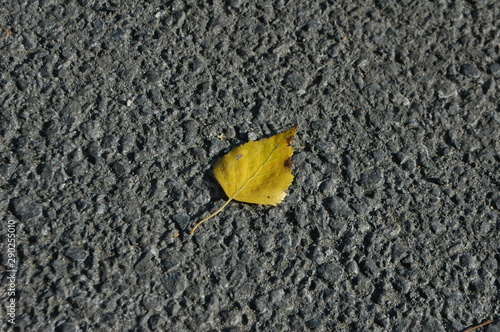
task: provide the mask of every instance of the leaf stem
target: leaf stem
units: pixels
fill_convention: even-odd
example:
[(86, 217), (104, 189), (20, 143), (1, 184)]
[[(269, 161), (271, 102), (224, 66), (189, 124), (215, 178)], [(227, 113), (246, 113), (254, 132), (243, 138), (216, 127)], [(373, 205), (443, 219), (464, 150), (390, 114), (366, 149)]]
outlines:
[(220, 208), (213, 213), (207, 217), (201, 220), (191, 229), (189, 233), (192, 234), (193, 234), (197, 227), (207, 220), (213, 217), (223, 210), (233, 198), (229, 198)]
[(490, 320), (484, 322), (480, 324), (467, 329), (462, 332), (467, 332), (472, 331), (476, 329), (484, 326), (489, 324), (493, 322), (494, 321), (490, 319)]

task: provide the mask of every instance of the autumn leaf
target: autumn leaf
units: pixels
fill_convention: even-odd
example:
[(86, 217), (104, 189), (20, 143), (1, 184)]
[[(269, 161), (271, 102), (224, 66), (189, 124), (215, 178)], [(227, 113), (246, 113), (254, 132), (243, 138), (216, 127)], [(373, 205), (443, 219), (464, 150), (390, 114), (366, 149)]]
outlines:
[(294, 178), (291, 173), (293, 149), (290, 144), (294, 139), (298, 126), (297, 125), (282, 133), (256, 141), (252, 141), (234, 148), (216, 162), (213, 168), (214, 175), (228, 197), (227, 201), (216, 211), (196, 224), (190, 231), (192, 235), (197, 227), (223, 210), (232, 200), (263, 205), (276, 205), (282, 201), (286, 195), (285, 191), (289, 186)]

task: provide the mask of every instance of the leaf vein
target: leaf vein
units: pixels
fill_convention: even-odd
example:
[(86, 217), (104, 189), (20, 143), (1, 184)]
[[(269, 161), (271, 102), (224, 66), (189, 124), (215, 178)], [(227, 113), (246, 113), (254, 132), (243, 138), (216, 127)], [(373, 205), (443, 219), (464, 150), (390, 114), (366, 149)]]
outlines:
[(265, 165), (272, 160), (276, 159), (278, 158), (270, 159), (273, 155), (281, 145), (284, 140), (286, 140), (286, 138), (282, 138), (276, 145), (266, 159), (254, 173), (254, 174), (245, 181), (239, 189), (235, 192), (231, 198), (233, 198), (237, 196), (239, 192), (245, 189), (246, 185), (250, 180), (254, 179), (259, 172), (260, 172), (264, 165)]

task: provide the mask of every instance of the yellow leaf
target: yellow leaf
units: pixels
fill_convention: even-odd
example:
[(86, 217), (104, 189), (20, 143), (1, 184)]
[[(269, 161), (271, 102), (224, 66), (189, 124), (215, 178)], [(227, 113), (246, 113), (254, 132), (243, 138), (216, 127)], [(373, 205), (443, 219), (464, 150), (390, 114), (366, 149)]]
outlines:
[(291, 157), (293, 153), (291, 145), (297, 130), (297, 125), (284, 132), (268, 138), (250, 142), (234, 148), (215, 163), (213, 170), (215, 177), (228, 197), (224, 205), (212, 214), (197, 223), (190, 231), (191, 235), (200, 224), (216, 215), (225, 208), (230, 201), (234, 200), (242, 202), (274, 206), (281, 202), (286, 195), (285, 191), (289, 186), (294, 178), (291, 173), (292, 163)]

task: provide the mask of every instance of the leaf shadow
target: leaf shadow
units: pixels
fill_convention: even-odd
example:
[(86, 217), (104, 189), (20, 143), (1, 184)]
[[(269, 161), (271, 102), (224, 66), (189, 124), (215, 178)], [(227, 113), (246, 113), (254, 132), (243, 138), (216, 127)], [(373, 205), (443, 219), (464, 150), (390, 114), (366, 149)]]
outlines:
[(201, 208), (197, 214), (196, 214), (195, 218), (200, 218), (216, 206), (218, 200), (227, 200), (228, 198), (221, 186), (218, 183), (212, 171), (214, 166), (218, 159), (224, 155), (228, 151), (224, 151), (227, 149), (223, 149), (215, 156), (213, 158), (208, 167), (203, 171), (202, 175), (202, 179), (201, 183), (206, 184), (209, 192), (210, 199), (210, 203), (206, 204), (205, 208)]

